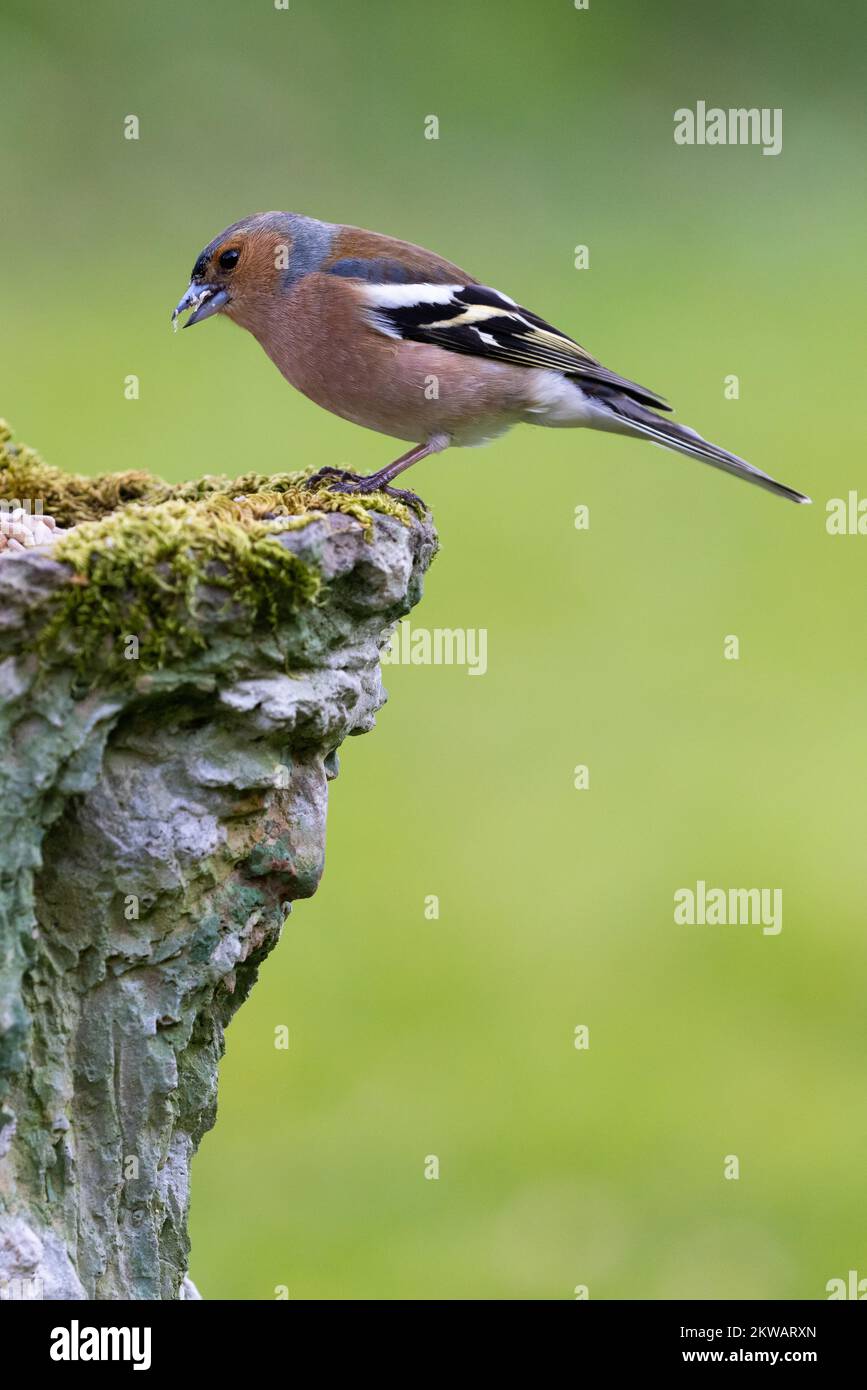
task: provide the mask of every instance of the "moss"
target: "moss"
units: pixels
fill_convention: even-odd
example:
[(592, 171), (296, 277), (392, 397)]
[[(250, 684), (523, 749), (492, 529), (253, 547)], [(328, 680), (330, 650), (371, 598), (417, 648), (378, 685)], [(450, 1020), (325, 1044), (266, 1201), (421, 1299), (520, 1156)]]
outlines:
[[(173, 486), (144, 471), (90, 477), (66, 474), (44, 463), (35, 451), (12, 443), (9, 427), (0, 420), (0, 498), (40, 508), (71, 531), (56, 543), (52, 555), (72, 567), (71, 581), (47, 602), (45, 623), (35, 638), (42, 659), (70, 661), (80, 680), (133, 680), (142, 672), (188, 661), (208, 646), (199, 620), (203, 601), (213, 602), (214, 590), (225, 590), (227, 603), (243, 629), (272, 631), (302, 606), (316, 601), (321, 585), (320, 575), (275, 540), (275, 533), (302, 526), (330, 511), (352, 515), (371, 535), (374, 513), (389, 514), (410, 525), (410, 509), (382, 492), (360, 498), (309, 485), (309, 471), (268, 475), (251, 471), (236, 478), (211, 476)], [(126, 636), (138, 637), (138, 659), (125, 657)]]
[(44, 463), (38, 454), (29, 447), (11, 443), (12, 431), (6, 422), (0, 418), (0, 497), (8, 503), (18, 501), (33, 508), (38, 500), (44, 513), (55, 517), (60, 525), (67, 526), (101, 517), (129, 501), (148, 498), (156, 487), (167, 487), (147, 472), (127, 472), (92, 478), (65, 473)]
[(321, 485), (310, 487), (308, 481), (314, 470), (266, 474), (250, 471), (234, 478), (223, 475), (206, 475), (194, 481), (173, 485), (146, 471), (135, 471), (89, 476), (66, 473), (45, 463), (34, 449), (12, 443), (12, 431), (6, 421), (0, 418), (0, 499), (39, 502), (42, 510), (64, 527), (100, 520), (131, 503), (159, 504), (170, 500), (194, 502), (223, 497), (227, 503), (243, 495), (249, 503), (251, 514), (258, 516), (275, 509), (306, 524), (314, 513), (339, 511), (356, 518), (369, 533), (374, 513), (392, 515), (409, 525), (412, 514), (408, 506), (380, 491), (361, 498), (332, 491)]
[[(103, 676), (123, 677), (186, 661), (208, 646), (199, 620), (203, 588), (223, 590), (244, 629), (276, 629), (290, 614), (316, 598), (320, 585), (319, 575), (273, 539), (282, 522), (251, 519), (241, 504), (219, 506), (220, 498), (191, 503), (174, 499), (154, 505), (131, 504), (101, 521), (79, 524), (55, 545), (54, 557), (71, 565), (74, 579), (56, 596), (39, 641), (40, 654), (47, 659), (56, 651), (71, 660), (80, 678), (97, 668)], [(128, 660), (123, 649), (127, 634), (138, 638), (137, 660)]]

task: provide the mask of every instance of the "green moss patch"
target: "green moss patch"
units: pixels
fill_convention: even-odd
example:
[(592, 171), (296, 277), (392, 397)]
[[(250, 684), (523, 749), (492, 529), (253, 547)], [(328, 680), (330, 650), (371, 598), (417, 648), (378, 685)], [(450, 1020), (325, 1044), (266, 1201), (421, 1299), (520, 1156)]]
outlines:
[[(353, 516), (370, 535), (375, 514), (388, 514), (410, 525), (411, 513), (405, 505), (381, 492), (360, 498), (308, 485), (309, 472), (208, 477), (174, 486), (144, 471), (90, 477), (66, 474), (44, 463), (35, 451), (12, 443), (9, 427), (0, 420), (0, 499), (52, 515), (59, 525), (74, 528), (54, 545), (52, 556), (72, 567), (70, 582), (47, 601), (45, 622), (35, 639), (42, 659), (72, 662), (81, 680), (133, 680), (143, 672), (189, 661), (209, 645), (198, 620), (206, 597), (213, 613), (214, 592), (223, 589), (243, 631), (275, 631), (294, 611), (317, 600), (321, 576), (275, 540), (275, 533), (302, 526), (332, 511)], [(136, 660), (126, 656), (129, 636), (139, 639)]]
[[(244, 630), (273, 630), (299, 607), (316, 599), (320, 586), (319, 575), (273, 539), (273, 530), (286, 528), (281, 523), (252, 520), (242, 507), (212, 505), (211, 499), (193, 504), (175, 499), (153, 505), (131, 504), (101, 521), (79, 524), (56, 544), (52, 556), (72, 566), (74, 577), (52, 603), (52, 612), (40, 636), (40, 651), (46, 658), (59, 643), (82, 677), (97, 667), (102, 675), (122, 676), (184, 662), (209, 645), (199, 622), (202, 588), (224, 590)], [(131, 635), (139, 639), (135, 660), (125, 656), (125, 639)]]
[(12, 442), (12, 431), (6, 421), (0, 418), (0, 498), (11, 505), (13, 501), (34, 505), (39, 500), (44, 513), (53, 516), (59, 525), (65, 527), (103, 519), (132, 502), (154, 505), (171, 500), (193, 502), (222, 497), (228, 502), (244, 495), (255, 516), (279, 509), (281, 515), (312, 519), (311, 513), (339, 512), (355, 517), (369, 532), (373, 514), (392, 515), (409, 525), (412, 513), (405, 504), (380, 492), (359, 497), (330, 491), (325, 485), (308, 486), (313, 470), (267, 474), (249, 472), (232, 479), (226, 475), (207, 475), (194, 481), (173, 485), (146, 471), (132, 471), (92, 476), (66, 473), (45, 463), (34, 449)]

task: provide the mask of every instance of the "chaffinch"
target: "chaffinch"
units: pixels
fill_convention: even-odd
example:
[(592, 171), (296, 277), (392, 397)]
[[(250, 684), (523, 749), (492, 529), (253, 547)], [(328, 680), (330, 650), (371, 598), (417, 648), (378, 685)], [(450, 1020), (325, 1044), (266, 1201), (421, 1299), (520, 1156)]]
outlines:
[(671, 408), (655, 393), (610, 371), (568, 336), (435, 253), (394, 238), (353, 227), (327, 223), (295, 213), (274, 211), (250, 216), (226, 228), (197, 256), (189, 287), (174, 310), (173, 319), (191, 309), (185, 328), (221, 313), (249, 331), (292, 385), (318, 404), (349, 421), (414, 444), (407, 453), (365, 479), (338, 469), (320, 470), (339, 490), (365, 492), (386, 488), (410, 465), (447, 447), (486, 443), (519, 422), (552, 427), (588, 427), (647, 439), (700, 460), (801, 504), (811, 500), (659, 412)]

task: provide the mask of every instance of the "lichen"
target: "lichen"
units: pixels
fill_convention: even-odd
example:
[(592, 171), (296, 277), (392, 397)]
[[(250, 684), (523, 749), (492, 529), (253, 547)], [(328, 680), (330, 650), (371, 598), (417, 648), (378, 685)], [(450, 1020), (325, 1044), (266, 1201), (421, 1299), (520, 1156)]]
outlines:
[[(203, 595), (225, 590), (227, 604), (247, 631), (274, 631), (294, 610), (316, 601), (322, 585), (319, 574), (276, 540), (276, 533), (302, 527), (332, 511), (355, 517), (369, 539), (377, 512), (411, 525), (411, 509), (383, 492), (354, 497), (310, 481), (310, 470), (269, 475), (251, 471), (233, 479), (214, 474), (174, 486), (145, 471), (90, 476), (67, 474), (45, 463), (34, 450), (12, 443), (10, 427), (0, 419), (0, 499), (42, 511), (70, 530), (54, 547), (51, 555), (71, 567), (70, 582), (47, 601), (44, 622), (34, 641), (43, 661), (68, 660), (80, 680), (126, 681), (143, 672), (186, 661), (208, 646), (197, 616)], [(124, 637), (139, 639), (135, 661), (125, 656)]]

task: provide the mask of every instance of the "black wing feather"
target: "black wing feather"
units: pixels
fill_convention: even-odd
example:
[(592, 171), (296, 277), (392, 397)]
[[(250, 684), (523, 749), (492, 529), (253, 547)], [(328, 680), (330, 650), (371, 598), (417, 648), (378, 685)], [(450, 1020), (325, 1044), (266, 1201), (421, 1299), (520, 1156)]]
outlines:
[(376, 303), (374, 285), (370, 288), (373, 323), (387, 334), (416, 342), (429, 343), (457, 352), (521, 366), (551, 368), (584, 383), (613, 387), (639, 403), (657, 409), (670, 410), (668, 404), (654, 392), (607, 369), (578, 344), (542, 318), (526, 310), (488, 286), (470, 284), (456, 288), (448, 303), (430, 301), (420, 284), (418, 301), (394, 306)]

